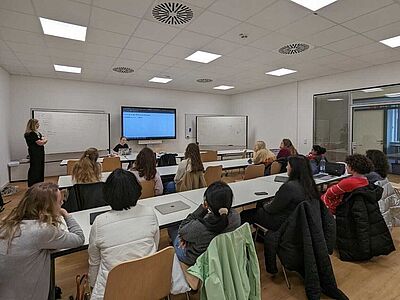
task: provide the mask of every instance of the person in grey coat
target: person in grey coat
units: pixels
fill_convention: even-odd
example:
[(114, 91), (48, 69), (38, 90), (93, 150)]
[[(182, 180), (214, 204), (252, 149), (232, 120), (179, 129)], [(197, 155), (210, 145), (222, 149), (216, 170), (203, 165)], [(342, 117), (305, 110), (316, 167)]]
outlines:
[[(83, 244), (85, 239), (83, 232), (78, 224), (66, 210), (61, 208), (63, 198), (56, 184), (47, 182), (42, 182), (34, 185), (27, 190), (17, 207), (13, 209), (9, 215), (0, 221), (0, 300), (40, 300), (47, 299), (49, 293), (50, 277), (50, 255), (52, 250), (77, 247)], [(63, 229), (62, 219), (64, 219), (68, 230)]]

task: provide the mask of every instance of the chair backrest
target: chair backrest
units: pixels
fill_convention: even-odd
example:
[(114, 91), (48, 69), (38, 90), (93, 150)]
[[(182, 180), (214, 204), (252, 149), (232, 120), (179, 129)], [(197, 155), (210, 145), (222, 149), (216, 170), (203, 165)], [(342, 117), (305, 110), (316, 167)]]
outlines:
[(157, 167), (168, 166), (177, 165), (176, 158), (177, 154), (167, 153), (162, 155), (161, 155), (158, 161)]
[(138, 259), (122, 263), (111, 270), (108, 275), (105, 289), (104, 300), (110, 300), (121, 299), (119, 300), (135, 299), (158, 300), (166, 297), (170, 294), (173, 261), (174, 257), (174, 248), (170, 246), (151, 255)]
[(246, 158), (247, 156), (247, 149), (246, 149), (244, 150), (243, 150), (242, 154), (242, 158)]
[(114, 157), (105, 157), (103, 160), (102, 167), (102, 171), (105, 172), (111, 172), (115, 170), (116, 169), (121, 168), (121, 164), (120, 157), (116, 156)]
[(214, 161), (218, 160), (217, 151), (211, 150), (201, 150), (201, 154), (200, 152), (202, 162), (205, 162)]
[(79, 160), (75, 159), (71, 159), (67, 161), (67, 175), (72, 175), (72, 172), (75, 165)]
[(207, 186), (211, 185), (214, 182), (221, 180), (222, 172), (222, 167), (221, 165), (219, 166), (211, 166), (207, 167), (205, 171), (204, 176)]
[(155, 196), (155, 180), (153, 179), (151, 180), (145, 180), (140, 182), (142, 189), (140, 199), (143, 199), (153, 197)]
[(67, 199), (64, 203), (62, 207), (66, 209), (69, 212), (73, 212), (92, 208), (99, 207), (107, 205), (107, 204), (104, 200), (103, 192), (103, 188), (104, 182), (95, 182), (97, 183), (83, 184), (75, 184), (69, 191)]
[(264, 164), (261, 164), (257, 165), (251, 165), (247, 167), (246, 166), (244, 177), (243, 179), (246, 180), (255, 178), (259, 177), (264, 176), (265, 166)]
[(274, 161), (271, 165), (270, 170), (270, 175), (272, 175), (280, 173), (282, 165), (278, 161)]

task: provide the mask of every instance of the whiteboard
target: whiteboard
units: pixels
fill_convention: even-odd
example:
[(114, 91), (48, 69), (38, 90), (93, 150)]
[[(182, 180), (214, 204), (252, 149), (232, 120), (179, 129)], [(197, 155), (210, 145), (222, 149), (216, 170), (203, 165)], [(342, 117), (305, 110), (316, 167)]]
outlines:
[(48, 110), (32, 109), (32, 116), (39, 120), (40, 125), (39, 132), (48, 138), (48, 142), (45, 146), (46, 154), (66, 153), (75, 152), (80, 152), (90, 147), (94, 147), (100, 150), (107, 150), (110, 148), (109, 114), (102, 112), (95, 112), (87, 111), (83, 112), (75, 111)]
[(199, 116), (196, 118), (197, 122), (197, 142), (202, 146), (228, 146), (247, 147), (247, 116)]

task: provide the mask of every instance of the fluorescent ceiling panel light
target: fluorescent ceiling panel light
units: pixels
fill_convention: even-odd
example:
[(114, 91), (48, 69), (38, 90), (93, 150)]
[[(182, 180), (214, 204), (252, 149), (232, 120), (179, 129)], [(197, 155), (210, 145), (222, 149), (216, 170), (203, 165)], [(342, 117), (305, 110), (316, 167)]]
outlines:
[(381, 88), (371, 88), (367, 89), (363, 89), (362, 91), (366, 93), (370, 93), (383, 91), (383, 89)]
[(87, 27), (72, 24), (58, 21), (39, 17), (42, 27), (44, 34), (54, 36), (81, 41), (85, 41), (86, 35)]
[(196, 52), (185, 58), (185, 60), (188, 60), (203, 63), (208, 63), (222, 56), (221, 55), (210, 53), (202, 51), (196, 51)]
[(393, 98), (396, 97), (400, 97), (400, 92), (398, 93), (390, 93), (384, 95), (387, 97)]
[(281, 76), (291, 74), (297, 72), (296, 70), (286, 69), (287, 68), (283, 68), (275, 70), (265, 73), (265, 74), (270, 75), (277, 76)]
[(217, 86), (212, 89), (221, 90), (227, 90), (235, 88), (233, 87), (235, 86), (219, 85), (221, 86)]
[(81, 73), (81, 67), (74, 67), (70, 66), (56, 65), (55, 63), (54, 67), (55, 71), (63, 72), (74, 73)]
[(398, 36), (397, 36), (383, 40), (379, 41), (382, 43), (388, 46), (393, 48), (398, 47), (400, 46), (400, 35)]
[(334, 98), (330, 99), (327, 99), (327, 101), (331, 102), (338, 101), (342, 101), (345, 99), (339, 98)]
[(169, 82), (173, 80), (170, 78), (154, 77), (153, 78), (149, 80), (149, 82), (162, 83), (164, 84)]
[(315, 11), (316, 11), (337, 1), (338, 0), (289, 0), (300, 5), (310, 10)]

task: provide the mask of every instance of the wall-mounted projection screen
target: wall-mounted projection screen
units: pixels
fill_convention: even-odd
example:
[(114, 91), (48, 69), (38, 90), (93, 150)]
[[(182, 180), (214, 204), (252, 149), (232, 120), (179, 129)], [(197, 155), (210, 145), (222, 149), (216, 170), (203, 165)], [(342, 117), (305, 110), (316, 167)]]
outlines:
[(197, 130), (197, 142), (202, 146), (225, 146), (234, 147), (247, 148), (247, 140), (248, 116), (199, 116), (196, 118)]
[(90, 147), (94, 147), (100, 150), (108, 150), (110, 147), (110, 114), (96, 111), (79, 111), (32, 109), (32, 117), (38, 119), (40, 126), (39, 130), (44, 136), (48, 137), (48, 142), (45, 147), (46, 154), (81, 152)]

